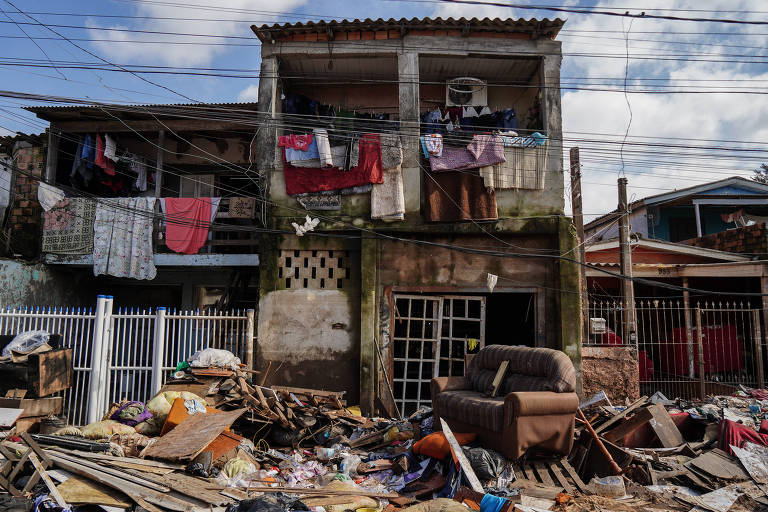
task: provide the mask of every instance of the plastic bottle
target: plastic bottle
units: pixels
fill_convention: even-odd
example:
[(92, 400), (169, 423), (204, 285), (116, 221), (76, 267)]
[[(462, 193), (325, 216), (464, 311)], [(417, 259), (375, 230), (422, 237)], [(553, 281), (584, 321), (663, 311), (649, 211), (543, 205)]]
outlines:
[(329, 448), (319, 446), (315, 448), (315, 455), (319, 461), (327, 461), (336, 456), (344, 448), (338, 443), (333, 445)]
[(626, 490), (623, 478), (620, 476), (607, 476), (601, 478), (595, 477), (589, 482), (588, 487), (591, 492), (598, 495), (611, 498), (622, 497), (626, 495)]

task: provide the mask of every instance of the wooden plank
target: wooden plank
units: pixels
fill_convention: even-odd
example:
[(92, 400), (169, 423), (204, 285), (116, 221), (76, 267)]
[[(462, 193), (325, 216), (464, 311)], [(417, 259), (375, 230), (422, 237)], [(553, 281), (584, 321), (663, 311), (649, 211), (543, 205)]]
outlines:
[(730, 456), (721, 450), (717, 449), (713, 449), (685, 463), (686, 468), (690, 465), (694, 466), (705, 473), (717, 479), (742, 481), (749, 479), (749, 475), (745, 472), (738, 463), (734, 462)]
[(176, 470), (183, 470), (186, 466), (183, 464), (171, 464), (153, 460), (142, 459), (135, 457), (121, 457), (113, 456), (101, 453), (94, 453), (75, 450), (68, 450), (56, 447), (48, 450), (53, 450), (79, 457), (110, 462), (128, 462), (136, 465), (149, 466), (157, 468)]
[(574, 487), (570, 484), (560, 468), (558, 466), (556, 463), (550, 463), (549, 468), (554, 475), (558, 482), (564, 489), (567, 494), (574, 495)]
[(490, 397), (496, 397), (500, 386), (506, 373), (509, 363), (508, 359), (501, 362), (492, 382), (489, 392)]
[(248, 409), (244, 408), (217, 414), (196, 414), (191, 417), (160, 438), (156, 442), (145, 449), (144, 457), (156, 458), (174, 461), (186, 461), (191, 460), (206, 448), (224, 429), (228, 427)]
[(29, 456), (29, 460), (38, 474), (45, 484), (54, 500), (58, 506), (64, 509), (70, 508), (66, 501), (59, 492), (54, 483), (49, 476), (35, 453), (31, 453)]
[(544, 484), (551, 487), (555, 487), (556, 486), (550, 475), (546, 465), (542, 463), (534, 463), (533, 466), (535, 471), (538, 475), (542, 482)]
[(440, 418), (442, 430), (454, 456), (458, 461), (460, 466), (464, 473), (471, 487), (475, 492), (484, 493), (484, 488), (475, 474), (461, 447), (455, 438), (450, 428), (444, 419)]
[(685, 442), (679, 430), (671, 418), (665, 407), (661, 404), (653, 404), (647, 408), (652, 416), (652, 421), (650, 421), (650, 425), (664, 448), (673, 448), (681, 445)]
[(606, 421), (594, 429), (598, 434), (619, 421), (620, 420), (636, 409), (642, 406), (647, 402), (648, 398), (647, 396), (643, 396), (622, 411)]
[(622, 440), (625, 436), (629, 435), (650, 421), (653, 417), (653, 415), (649, 408), (644, 408), (637, 411), (635, 414), (615, 428), (603, 434), (602, 437), (612, 443), (616, 443)]
[(0, 427), (12, 427), (15, 423), (21, 416), (24, 412), (24, 409), (10, 408), (0, 408)]
[(121, 508), (129, 508), (132, 502), (123, 493), (92, 481), (84, 477), (72, 476), (56, 487), (66, 501), (71, 504), (84, 505), (88, 504), (109, 506)]
[(565, 470), (574, 482), (577, 488), (582, 492), (587, 492), (587, 488), (586, 486), (578, 474), (568, 461), (565, 458), (560, 460), (560, 464)]
[(287, 395), (290, 393), (299, 394), (308, 396), (327, 397), (337, 396), (340, 400), (346, 392), (342, 391), (329, 391), (306, 388), (302, 388), (283, 386), (272, 386), (273, 390), (279, 393), (284, 393)]

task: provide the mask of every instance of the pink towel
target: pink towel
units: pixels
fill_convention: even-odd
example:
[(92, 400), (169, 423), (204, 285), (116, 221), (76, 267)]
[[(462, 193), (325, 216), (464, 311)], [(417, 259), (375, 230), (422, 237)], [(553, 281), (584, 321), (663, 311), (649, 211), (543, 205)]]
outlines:
[(211, 205), (210, 198), (165, 198), (166, 208), (166, 246), (175, 252), (187, 254), (196, 254), (205, 243), (207, 239), (210, 225)]

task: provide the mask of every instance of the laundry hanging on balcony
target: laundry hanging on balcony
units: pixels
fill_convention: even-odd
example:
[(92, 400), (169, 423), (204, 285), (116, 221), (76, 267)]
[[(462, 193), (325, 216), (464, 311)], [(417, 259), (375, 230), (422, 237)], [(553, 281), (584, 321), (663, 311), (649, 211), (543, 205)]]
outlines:
[[(62, 198), (44, 212), (44, 221), (42, 237), (42, 252), (51, 254), (80, 255), (92, 253), (94, 246), (94, 220), (96, 208), (96, 201), (90, 198), (78, 197)], [(40, 185), (44, 185), (41, 181)]]
[(284, 151), (284, 171), (286, 186), (286, 193), (292, 195), (313, 192), (336, 190), (374, 183), (382, 183), (381, 141), (379, 134), (366, 134), (360, 139), (358, 164), (347, 171), (336, 167), (326, 168), (300, 168), (293, 165), (287, 160)]
[(96, 208), (94, 224), (94, 242), (93, 253), (94, 275), (108, 274), (117, 277), (127, 277), (137, 279), (155, 279), (156, 273), (152, 244), (155, 197), (136, 197), (129, 198), (100, 199)]
[(196, 254), (205, 244), (208, 238), (208, 234), (221, 198), (204, 197), (190, 198), (169, 198), (161, 199), (161, 204), (165, 217), (165, 241), (167, 247), (177, 253), (190, 254)]

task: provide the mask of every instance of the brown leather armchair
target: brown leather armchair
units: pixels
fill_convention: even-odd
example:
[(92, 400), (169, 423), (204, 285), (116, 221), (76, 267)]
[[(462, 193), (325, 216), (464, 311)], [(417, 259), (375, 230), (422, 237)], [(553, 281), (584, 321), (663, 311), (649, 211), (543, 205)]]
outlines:
[[(431, 380), (431, 394), (436, 428), (440, 429), (439, 418), (443, 418), (454, 432), (475, 432), (485, 447), (494, 449), (514, 461), (530, 448), (567, 455), (572, 448), (575, 416), (578, 406), (578, 397), (575, 392), (576, 374), (570, 358), (563, 352), (551, 349), (493, 345), (489, 345), (480, 350), (472, 360), (464, 377), (439, 377)], [(490, 397), (488, 392), (500, 364), (505, 360), (509, 361), (507, 372), (499, 389), (498, 397)]]

